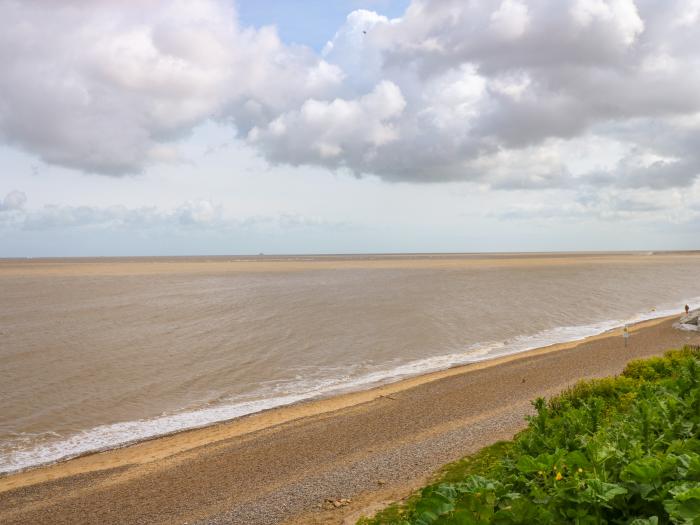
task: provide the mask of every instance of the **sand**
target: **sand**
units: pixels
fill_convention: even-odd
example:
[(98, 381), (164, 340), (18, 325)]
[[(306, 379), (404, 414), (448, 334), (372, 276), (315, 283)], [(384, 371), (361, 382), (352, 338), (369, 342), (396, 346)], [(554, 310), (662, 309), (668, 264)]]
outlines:
[(158, 257), (59, 259), (0, 259), (0, 275), (5, 277), (92, 276), (121, 276), (179, 274), (214, 274), (248, 272), (282, 272), (316, 270), (383, 269), (449, 269), (472, 268), (526, 268), (534, 266), (559, 266), (589, 264), (637, 264), (641, 261), (648, 263), (666, 264), (700, 257), (700, 252), (658, 252), (653, 254), (637, 252), (607, 253), (512, 254), (466, 254), (341, 256), (239, 257), (194, 258), (182, 257), (162, 258)]
[[(276, 409), (210, 427), (184, 432), (116, 450), (95, 454), (0, 479), (0, 523), (336, 523), (352, 523), (361, 513), (368, 513), (420, 486), (438, 467), (500, 439), (508, 439), (525, 426), (524, 417), (530, 410), (529, 399), (553, 395), (580, 379), (618, 374), (630, 359), (659, 354), (669, 348), (700, 343), (700, 335), (672, 330), (670, 318), (642, 323), (633, 327), (629, 346), (625, 350), (619, 330), (576, 343), (557, 345), (517, 355), (433, 373), (371, 390)], [(350, 497), (351, 504), (335, 509), (325, 501)]]

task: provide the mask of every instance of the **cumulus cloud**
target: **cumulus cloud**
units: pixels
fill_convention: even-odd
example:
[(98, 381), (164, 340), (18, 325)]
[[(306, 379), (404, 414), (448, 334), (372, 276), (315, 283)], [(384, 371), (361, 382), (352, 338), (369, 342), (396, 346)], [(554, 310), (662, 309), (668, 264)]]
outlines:
[(0, 36), (0, 57), (3, 63), (3, 74), (0, 78), (0, 138), (38, 155), (47, 162), (99, 173), (116, 175), (140, 171), (149, 162), (178, 157), (172, 142), (209, 118), (226, 119), (236, 115), (236, 125), (243, 127), (276, 115), (311, 96), (321, 96), (341, 79), (341, 71), (303, 48), (289, 48), (281, 43), (274, 28), (249, 29), (240, 27), (230, 3), (216, 0), (127, 2), (109, 1), (90, 3), (1, 0), (0, 11), (5, 28)]
[(526, 30), (529, 22), (528, 9), (524, 3), (514, 0), (504, 0), (496, 11), (492, 12), (490, 18), (490, 28), (497, 34), (506, 39), (516, 39), (522, 37)]
[[(391, 181), (430, 182), (465, 179), (496, 188), (550, 188), (598, 186), (659, 189), (691, 186), (699, 174), (700, 98), (700, 17), (693, 1), (644, 2), (640, 0), (503, 0), (499, 1), (413, 0), (402, 17), (391, 19), (365, 9), (352, 12), (320, 54), (305, 47), (284, 44), (273, 27), (243, 28), (231, 3), (218, 0), (170, 0), (129, 3), (106, 0), (97, 3), (0, 0), (0, 13), (7, 29), (0, 34), (0, 56), (5, 67), (0, 82), (0, 139), (34, 153), (47, 162), (108, 175), (137, 172), (153, 162), (178, 160), (177, 141), (209, 118), (230, 124), (234, 132), (271, 162), (347, 169), (357, 174), (373, 174)], [(620, 156), (603, 167), (580, 169), (566, 145), (588, 140), (625, 144)], [(186, 223), (198, 214), (182, 216)]]
[(26, 210), (15, 216), (12, 222), (7, 222), (5, 227), (12, 227), (17, 230), (36, 230), (40, 231), (76, 229), (83, 230), (164, 230), (183, 231), (189, 228), (202, 229), (216, 229), (225, 227), (228, 223), (223, 214), (222, 206), (207, 200), (187, 201), (172, 209), (161, 209), (154, 207), (140, 207), (134, 208), (121, 205), (104, 207), (59, 205), (51, 204), (36, 209)]
[[(370, 161), (382, 146), (401, 139), (395, 123), (405, 108), (406, 103), (399, 88), (389, 80), (377, 85), (373, 91), (355, 100), (335, 99), (329, 102), (312, 99), (308, 100), (297, 110), (283, 114), (266, 126), (253, 128), (248, 136), (249, 142), (261, 145), (270, 159), (297, 164), (323, 163), (336, 167), (344, 166), (349, 158), (360, 157)], [(346, 164), (353, 169), (354, 164)]]
[(543, 193), (543, 198), (536, 201), (526, 200), (489, 213), (490, 216), (507, 221), (533, 221), (548, 224), (564, 222), (597, 221), (609, 222), (618, 221), (644, 223), (655, 226), (672, 225), (684, 228), (697, 223), (700, 218), (700, 209), (698, 202), (700, 183), (696, 182), (693, 186), (682, 191), (676, 188), (662, 190), (646, 188), (577, 188), (577, 192), (572, 195), (570, 191), (549, 190)]
[(0, 203), (0, 212), (7, 211), (15, 211), (23, 209), (27, 201), (27, 197), (25, 193), (20, 191), (15, 190), (8, 193)]
[[(391, 82), (399, 88), (406, 105), (392, 123), (395, 139), (379, 145), (330, 149), (325, 156), (317, 152), (325, 146), (324, 130), (313, 130), (300, 119), (283, 127), (285, 135), (295, 136), (295, 144), (273, 133), (257, 135), (255, 145), (276, 162), (311, 163), (332, 167), (345, 166), (358, 173), (374, 173), (388, 180), (423, 182), (454, 180), (470, 180), (500, 188), (525, 188), (562, 187), (583, 182), (659, 188), (690, 185), (697, 175), (692, 144), (683, 149), (653, 139), (662, 125), (672, 138), (682, 132), (673, 119), (700, 111), (700, 65), (688, 46), (690, 41), (699, 43), (697, 21), (684, 16), (687, 2), (679, 1), (662, 5), (622, 0), (611, 0), (466, 2), (454, 0), (414, 0), (402, 18), (392, 20), (364, 10), (353, 13), (324, 50), (324, 59), (344, 70), (343, 90), (360, 98), (378, 82)], [(556, 142), (577, 140), (582, 137), (627, 142), (627, 152), (610, 171), (577, 172)], [(646, 157), (673, 158), (673, 163), (646, 165)]]
[(54, 232), (59, 231), (90, 232), (131, 232), (140, 236), (166, 234), (187, 235), (191, 233), (214, 233), (226, 235), (230, 233), (254, 230), (260, 232), (282, 232), (294, 229), (339, 228), (343, 224), (318, 217), (289, 212), (267, 215), (238, 216), (227, 212), (223, 206), (210, 200), (189, 200), (171, 208), (159, 208), (154, 206), (136, 207), (117, 205), (104, 207), (84, 205), (80, 206), (49, 204), (33, 209), (25, 208), (26, 197), (23, 193), (15, 191), (8, 194), (0, 204), (0, 232)]
[(207, 200), (200, 201), (188, 201), (178, 207), (174, 215), (178, 217), (180, 223), (186, 225), (203, 225), (210, 224), (216, 221), (220, 221), (222, 217), (222, 207)]

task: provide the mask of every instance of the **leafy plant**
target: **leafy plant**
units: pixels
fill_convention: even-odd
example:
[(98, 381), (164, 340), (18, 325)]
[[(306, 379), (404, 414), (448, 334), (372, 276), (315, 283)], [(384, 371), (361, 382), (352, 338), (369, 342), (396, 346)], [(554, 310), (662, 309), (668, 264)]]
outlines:
[(631, 362), (620, 377), (581, 382), (548, 402), (541, 398), (533, 402), (536, 414), (530, 417), (528, 427), (512, 442), (498, 444), (446, 468), (441, 477), (408, 500), (404, 505), (395, 505), (371, 518), (364, 518), (359, 522), (368, 525), (377, 524), (426, 525), (431, 524), (508, 525), (536, 523), (540, 525), (572, 523), (579, 525), (621, 524), (634, 525), (700, 524), (700, 351), (696, 346), (669, 352), (663, 357)]

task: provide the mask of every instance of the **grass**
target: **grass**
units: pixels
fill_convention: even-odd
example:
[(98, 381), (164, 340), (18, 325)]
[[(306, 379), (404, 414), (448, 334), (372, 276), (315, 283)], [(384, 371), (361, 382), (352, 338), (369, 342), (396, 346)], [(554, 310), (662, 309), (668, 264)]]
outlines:
[(698, 346), (667, 352), (664, 357), (630, 362), (621, 376), (579, 383), (551, 400), (538, 399), (533, 402), (537, 414), (529, 418), (528, 428), (509, 442), (500, 442), (443, 468), (434, 481), (401, 504), (392, 505), (373, 517), (359, 520), (362, 525), (494, 524), (507, 525), (536, 523), (540, 525), (573, 523), (579, 525), (623, 524), (628, 525), (700, 524), (700, 352)]

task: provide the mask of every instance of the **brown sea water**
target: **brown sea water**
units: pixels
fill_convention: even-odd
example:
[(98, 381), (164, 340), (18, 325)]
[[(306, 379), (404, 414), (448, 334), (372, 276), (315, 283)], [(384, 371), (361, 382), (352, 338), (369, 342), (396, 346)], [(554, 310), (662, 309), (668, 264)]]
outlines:
[(312, 257), (71, 259), (0, 260), (0, 473), (186, 428), (200, 426), (286, 403), (369, 386), (428, 371), (588, 336), (624, 323), (681, 311), (684, 302), (700, 302), (700, 254), (627, 254), (451, 255)]

